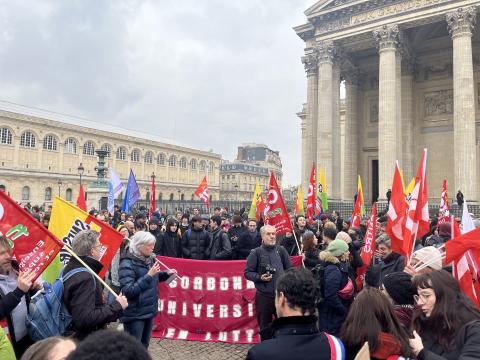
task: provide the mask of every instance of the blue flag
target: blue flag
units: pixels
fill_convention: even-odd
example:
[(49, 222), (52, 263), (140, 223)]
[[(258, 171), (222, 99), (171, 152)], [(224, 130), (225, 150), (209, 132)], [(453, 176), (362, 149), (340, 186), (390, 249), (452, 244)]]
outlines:
[(140, 198), (140, 191), (134, 176), (133, 170), (131, 170), (130, 173), (126, 190), (124, 200), (122, 206), (122, 211), (125, 212), (129, 212), (130, 207)]

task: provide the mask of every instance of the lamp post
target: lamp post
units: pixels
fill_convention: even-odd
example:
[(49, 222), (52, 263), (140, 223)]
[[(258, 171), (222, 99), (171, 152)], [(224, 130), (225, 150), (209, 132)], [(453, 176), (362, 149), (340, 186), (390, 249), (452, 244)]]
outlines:
[(178, 197), (178, 204), (177, 211), (179, 211), (181, 206), (181, 189), (177, 189)]
[(236, 184), (234, 185), (235, 191), (235, 200), (238, 206), (238, 188), (239, 188), (238, 184)]
[(58, 196), (60, 196), (61, 187), (62, 183), (61, 179), (58, 179), (57, 183), (58, 187)]
[(82, 176), (84, 172), (85, 169), (84, 168), (81, 162), (77, 169), (80, 179), (80, 187), (82, 184)]

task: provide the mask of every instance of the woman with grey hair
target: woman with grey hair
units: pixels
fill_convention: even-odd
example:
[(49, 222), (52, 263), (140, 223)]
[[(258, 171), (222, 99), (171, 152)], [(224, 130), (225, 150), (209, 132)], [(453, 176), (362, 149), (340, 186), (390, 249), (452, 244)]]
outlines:
[(144, 231), (138, 231), (131, 237), (128, 251), (120, 263), (119, 272), (119, 278), (121, 289), (129, 301), (129, 307), (124, 313), (120, 320), (123, 322), (125, 331), (140, 340), (145, 347), (148, 348), (153, 325), (153, 319), (158, 311), (158, 282), (167, 280), (169, 276), (175, 274), (177, 270), (160, 271), (160, 265), (156, 260), (153, 250), (155, 245), (156, 239), (151, 233)]

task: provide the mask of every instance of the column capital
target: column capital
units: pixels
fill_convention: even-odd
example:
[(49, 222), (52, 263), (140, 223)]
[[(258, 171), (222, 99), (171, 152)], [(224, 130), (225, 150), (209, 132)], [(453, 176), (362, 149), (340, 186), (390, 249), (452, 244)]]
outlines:
[(336, 48), (333, 42), (334, 41), (322, 41), (317, 44), (316, 50), (318, 55), (318, 62), (321, 63), (328, 62), (333, 63), (335, 55), (336, 55)]
[(476, 20), (476, 14), (477, 10), (475, 6), (469, 6), (471, 7), (462, 8), (446, 13), (446, 19), (449, 29), (450, 34), (452, 38), (459, 36), (472, 36), (472, 31), (474, 27)]
[(380, 52), (383, 50), (396, 50), (399, 43), (400, 38), (400, 34), (399, 30), (398, 25), (385, 25), (380, 28), (373, 31), (373, 36)]
[(301, 60), (304, 65), (307, 76), (313, 75), (317, 74), (318, 70), (318, 55), (316, 52), (312, 52), (314, 53), (307, 54), (301, 58)]

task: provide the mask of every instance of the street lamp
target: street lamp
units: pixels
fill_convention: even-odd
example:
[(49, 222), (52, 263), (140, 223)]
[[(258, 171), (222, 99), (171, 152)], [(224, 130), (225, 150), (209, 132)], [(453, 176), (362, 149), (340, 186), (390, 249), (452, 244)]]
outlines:
[(60, 196), (61, 187), (62, 183), (61, 179), (58, 179), (57, 183), (58, 187), (58, 196)]
[(235, 191), (235, 200), (237, 203), (238, 206), (238, 188), (239, 188), (238, 184), (236, 184), (234, 185)]
[(80, 179), (80, 187), (82, 184), (82, 176), (84, 172), (85, 169), (84, 168), (81, 162), (77, 169)]

